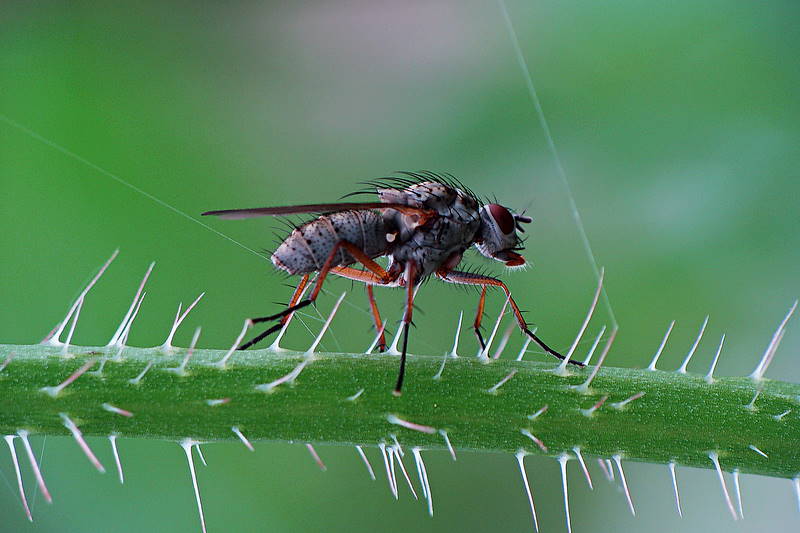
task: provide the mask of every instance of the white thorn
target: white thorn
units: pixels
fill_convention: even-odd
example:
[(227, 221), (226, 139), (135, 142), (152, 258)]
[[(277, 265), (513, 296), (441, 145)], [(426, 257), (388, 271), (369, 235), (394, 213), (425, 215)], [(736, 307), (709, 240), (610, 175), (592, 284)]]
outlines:
[(727, 506), (734, 520), (739, 519), (733, 505), (730, 495), (728, 491), (719, 461), (719, 455), (715, 452), (711, 452), (707, 455), (714, 465), (718, 476)]
[(177, 313), (170, 331), (164, 343), (160, 347), (163, 352), (170, 354), (173, 348), (172, 343), (175, 333), (183, 321), (204, 295), (204, 291), (189, 305), (183, 313), (181, 312), (182, 304), (179, 304)]
[(592, 371), (585, 381), (581, 384), (576, 386), (571, 387), (585, 395), (589, 392), (589, 386), (601, 367), (614, 341), (619, 328), (615, 326), (610, 335), (601, 353), (598, 363), (594, 367)]
[(433, 508), (432, 495), (428, 476), (425, 464), (421, 454), (420, 448), (416, 447), (412, 449), (414, 455), (418, 472), (420, 476), (423, 487), (423, 492), (426, 496), (428, 504), (428, 512), (431, 517), (433, 517)]
[(398, 348), (399, 341), (402, 335), (403, 327), (398, 327), (394, 337), (391, 344), (389, 348), (385, 353), (391, 355), (400, 355)]
[(438, 432), (443, 438), (446, 444), (448, 451), (450, 454), (453, 461), (457, 461), (456, 453), (452, 445), (448, 435), (447, 431), (443, 429), (439, 429)]
[(245, 319), (243, 327), (240, 333), (236, 338), (232, 346), (231, 347), (221, 360), (213, 365), (220, 369), (224, 369), (228, 361), (233, 355), (237, 349), (247, 332), (253, 325), (252, 319)]
[(750, 376), (753, 380), (758, 380), (762, 379), (782, 339), (785, 327), (798, 305), (798, 300), (795, 300), (793, 304), (776, 330), (760, 361)]
[[(284, 324), (279, 331), (275, 339), (267, 349), (268, 351), (276, 353), (286, 351), (279, 345), (288, 328), (296, 312), (291, 312), (288, 316)], [(304, 296), (312, 284), (307, 282), (305, 286), (298, 297), (297, 301), (302, 301)]]
[(514, 330), (517, 326), (513, 321), (507, 327), (503, 335), (500, 340), (499, 344), (492, 357), (494, 360), (499, 359), (506, 346), (511, 335)]
[(418, 497), (403, 462), (402, 458), (402, 454), (401, 454), (396, 451), (395, 452), (398, 464), (409, 487), (414, 498), (418, 500)]
[(322, 471), (326, 471), (327, 469), (326, 465), (324, 464), (319, 455), (316, 451), (314, 447), (311, 443), (306, 443), (306, 447), (314, 460)]
[(60, 384), (56, 386), (49, 386), (43, 387), (39, 390), (54, 398), (58, 396), (62, 391), (65, 388), (76, 380), (95, 364), (96, 360), (94, 359), (90, 359), (74, 372)]
[(735, 469), (733, 472), (734, 489), (736, 495), (739, 519), (744, 519), (743, 512), (743, 508), (741, 491), (740, 482), (740, 473), (738, 469)]
[(481, 360), (486, 361), (490, 360), (488, 354), (495, 337), (506, 311), (506, 310), (510, 297), (507, 297), (503, 306), (502, 307), (494, 326), (491, 334), (484, 348), (480, 350), (478, 356)]
[(33, 520), (24, 490), (24, 488), (16, 451), (13, 440), (17, 436), (13, 435), (7, 435), (4, 437), (8, 446), (12, 459), (13, 465), (15, 470), (18, 487), (24, 510), (28, 520), (32, 522)]
[(114, 334), (108, 342), (107, 347), (117, 347), (124, 330), (130, 319), (132, 323), (131, 317), (138, 303), (145, 285), (155, 265), (155, 262), (151, 262), (143, 278), (127, 311)]
[(254, 451), (254, 447), (241, 431), (239, 427), (233, 426), (231, 429), (234, 434), (238, 437), (248, 450), (252, 452)]
[(672, 460), (668, 465), (671, 476), (672, 483), (676, 506), (679, 517), (683, 517), (677, 481), (676, 472), (676, 463)]
[(777, 415), (774, 415), (773, 418), (776, 421), (782, 421), (784, 417), (792, 412), (792, 411), (793, 410), (789, 409)]
[[(521, 361), (523, 358), (529, 345), (532, 340), (530, 336), (526, 336), (524, 343), (517, 356), (516, 361)], [(531, 332), (535, 334), (537, 328), (534, 328)]]
[(447, 353), (445, 353), (442, 358), (442, 361), (439, 369), (432, 379), (435, 380), (440, 380), (446, 364), (447, 360), (447, 359), (451, 357), (451, 354)]
[(364, 388), (361, 388), (354, 394), (346, 398), (345, 400), (348, 401), (352, 402), (356, 400), (362, 395), (365, 390)]
[(593, 483), (589, 472), (581, 452), (581, 448), (576, 446), (572, 449), (575, 453), (588, 484), (590, 490), (593, 490)]
[(411, 450), (414, 457), (418, 475), (421, 487), (423, 498), (428, 498), (428, 494), (426, 485), (424, 480), (423, 473), (420, 466), (420, 447), (415, 447)]
[(343, 292), (338, 299), (334, 305), (330, 313), (321, 330), (317, 336), (312, 344), (306, 352), (306, 356), (312, 356), (314, 353), (321, 340), (331, 323), (340, 305), (346, 294), (346, 292)]
[(0, 364), (0, 372), (2, 372), (9, 364), (12, 361), (16, 354), (16, 352), (12, 351), (11, 350), (2, 364)]
[[(79, 307), (82, 306), (84, 298), (104, 273), (113, 260), (117, 257), (119, 251), (117, 248), (113, 253), (79, 295), (68, 311), (65, 317), (56, 327), (51, 334), (42, 341), (42, 344), (46, 344), (52, 346), (62, 346), (60, 339), (61, 335), (70, 319)], [(74, 321), (73, 326), (74, 329)]]
[(66, 339), (62, 345), (61, 355), (66, 356), (69, 354), (69, 348), (76, 325), (85, 299), (81, 297), (72, 319), (72, 321)]
[(606, 325), (603, 325), (600, 330), (587, 354), (586, 358), (583, 362), (584, 366), (588, 366), (594, 353), (606, 330)]
[(672, 320), (652, 360), (650, 364), (647, 368), (647, 370), (654, 371), (656, 370), (656, 365), (661, 355), (669, 337), (673, 328), (675, 324), (675, 320)]
[(625, 408), (628, 404), (642, 397), (646, 394), (644, 391), (641, 391), (620, 402), (615, 402), (610, 404), (614, 409), (621, 410)]
[(699, 344), (701, 340), (707, 325), (709, 318), (708, 314), (704, 320), (697, 337), (693, 344), (691, 348), (677, 372), (683, 374), (687, 374), (687, 367)]
[(395, 444), (395, 448), (398, 452), (400, 457), (404, 456), (404, 451), (402, 446), (398, 440), (396, 435), (392, 433), (390, 436), (394, 442)]
[(539, 529), (538, 521), (533, 498), (529, 483), (527, 478), (526, 471), (524, 464), (524, 458), (527, 454), (523, 451), (520, 451), (515, 454), (517, 460), (524, 486), (530, 507), (535, 528), (538, 533)]
[(263, 392), (269, 393), (273, 392), (276, 387), (284, 383), (293, 383), (302, 371), (312, 360), (311, 358), (305, 358), (289, 373), (269, 383), (257, 385), (256, 384), (255, 389)]
[(118, 478), (121, 484), (124, 484), (124, 474), (118, 450), (116, 440), (118, 436), (113, 434), (108, 436), (110, 442), (115, 463), (118, 474)]
[(596, 411), (603, 405), (608, 398), (608, 396), (604, 395), (591, 407), (587, 409), (578, 409), (584, 416), (589, 417), (593, 416)]
[(532, 440), (543, 452), (547, 453), (548, 450), (545, 444), (538, 438), (534, 435), (527, 429), (524, 428), (520, 430), (521, 434), (522, 434)]
[(206, 532), (206, 526), (200, 493), (192, 453), (192, 448), (199, 442), (189, 439), (184, 439), (179, 443), (186, 455), (187, 461), (189, 466), (190, 474), (195, 496), (201, 524), (201, 528), (204, 533)]
[(433, 434), (437, 432), (436, 428), (407, 421), (400, 418), (393, 414), (388, 414), (386, 418), (389, 423), (401, 426), (402, 427), (416, 431), (429, 434)]
[(769, 459), (769, 456), (764, 452), (758, 448), (754, 445), (751, 444), (747, 446), (749, 448), (765, 458)]
[(373, 468), (368, 459), (365, 453), (360, 445), (356, 445), (355, 447), (360, 456), (362, 460), (365, 464), (368, 471), (370, 477), (373, 481), (376, 479), (375, 474)]
[(800, 476), (798, 477), (793, 478), (792, 482), (794, 487), (798, 506), (798, 510), (800, 510)]
[(392, 492), (396, 500), (399, 499), (395, 468), (395, 458), (396, 450), (394, 446), (389, 446), (387, 450), (389, 461), (391, 474), (390, 477), (392, 485)]
[(610, 466), (610, 461), (601, 458), (597, 458), (597, 461), (606, 478), (609, 482), (614, 480), (613, 468), (609, 468)]
[(441, 365), (437, 373), (433, 377), (434, 380), (440, 380), (444, 370), (446, 362), (448, 358), (458, 358), (457, 350), (459, 339), (463, 316), (463, 311), (461, 311), (459, 315), (458, 325), (456, 331), (453, 346), (450, 352), (444, 354)]
[(635, 512), (630, 493), (622, 466), (621, 460), (621, 456), (617, 454), (611, 457), (616, 464), (629, 508), (633, 516), (635, 516)]
[(549, 406), (550, 405), (546, 404), (544, 406), (539, 409), (534, 413), (532, 415), (528, 415), (527, 418), (530, 420), (534, 420), (536, 419), (543, 414), (548, 410)]
[(21, 439), (31, 467), (33, 471), (40, 491), (48, 503), (52, 503), (52, 498), (46, 485), (39, 466), (32, 449), (29, 440), (29, 432), (26, 430), (18, 430), (17, 433)]
[(605, 463), (607, 466), (608, 471), (609, 470), (611, 475), (609, 479), (613, 481), (615, 478), (612, 462), (610, 459), (604, 459)]
[(459, 316), (458, 323), (454, 338), (454, 342), (451, 350), (449, 355), (454, 358), (458, 358), (457, 350), (458, 346), (461, 328), (462, 327), (463, 311), (460, 311)]
[(378, 447), (381, 452), (385, 468), (390, 489), (393, 495), (397, 498), (397, 493), (392, 470), (389, 463), (389, 459), (387, 455), (387, 449), (385, 443), (379, 443)]
[(714, 382), (713, 374), (717, 365), (725, 339), (725, 334), (722, 334), (721, 339), (714, 357), (708, 372), (705, 377), (705, 381), (710, 384)]
[(205, 402), (208, 406), (213, 407), (215, 407), (229, 403), (231, 400), (231, 398), (221, 398), (219, 399), (206, 399)]
[(201, 332), (201, 327), (198, 326), (195, 331), (193, 335), (192, 339), (186, 354), (183, 360), (179, 366), (174, 368), (169, 368), (163, 369), (169, 372), (172, 372), (180, 376), (184, 376), (188, 375), (186, 368), (191, 358), (198, 339)]
[(145, 375), (153, 365), (153, 360), (148, 361), (145, 367), (140, 374), (133, 378), (129, 380), (129, 383), (133, 385), (139, 385)]
[(88, 374), (99, 378), (103, 378), (103, 373), (106, 362), (110, 359), (107, 357), (100, 357), (98, 369), (87, 373)]
[(109, 412), (130, 418), (134, 416), (132, 412), (112, 405), (106, 402), (100, 405), (105, 410)]
[(604, 272), (604, 267), (602, 267), (599, 272), (597, 288), (594, 294), (593, 299), (584, 321), (567, 353), (562, 361), (559, 365), (556, 371), (557, 374), (562, 374), (566, 373), (566, 366), (568, 363), (583, 336), (595, 310), (603, 286)]
[(562, 483), (564, 502), (565, 512), (566, 518), (567, 532), (571, 533), (571, 526), (567, 480), (567, 469), (566, 471), (567, 463), (569, 458), (567, 454), (562, 454), (558, 456), (558, 461), (560, 466)]
[(148, 292), (144, 292), (138, 302), (130, 319), (127, 323), (120, 337), (117, 342), (118, 351), (115, 357), (119, 359), (127, 341), (130, 331), (135, 320), (138, 315), (141, 306), (144, 299)]
[(758, 389), (755, 393), (752, 399), (749, 404), (745, 405), (744, 408), (750, 411), (757, 411), (757, 406), (756, 408), (755, 403), (759, 396), (762, 390)]
[(98, 471), (105, 474), (105, 469), (94, 454), (83, 437), (82, 433), (75, 423), (64, 413), (60, 413), (64, 426), (70, 431), (79, 446), (89, 460)]
[(517, 369), (514, 369), (510, 372), (502, 379), (496, 384), (486, 391), (490, 394), (497, 394), (498, 389), (506, 383), (515, 376), (518, 371)]
[(387, 321), (385, 319), (382, 324), (370, 345), (364, 353), (370, 355), (377, 346), (381, 336), (385, 331)]
[(200, 447), (200, 443), (198, 442), (194, 444), (194, 446), (200, 459), (203, 464), (203, 466), (207, 466), (207, 463)]

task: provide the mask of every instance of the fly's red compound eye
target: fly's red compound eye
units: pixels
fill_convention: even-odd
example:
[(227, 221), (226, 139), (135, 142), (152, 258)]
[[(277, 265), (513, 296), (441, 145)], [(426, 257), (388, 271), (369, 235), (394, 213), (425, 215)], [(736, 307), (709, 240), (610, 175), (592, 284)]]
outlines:
[(515, 222), (513, 217), (507, 209), (497, 204), (489, 204), (486, 206), (489, 213), (503, 234), (508, 235), (514, 232), (515, 228)]

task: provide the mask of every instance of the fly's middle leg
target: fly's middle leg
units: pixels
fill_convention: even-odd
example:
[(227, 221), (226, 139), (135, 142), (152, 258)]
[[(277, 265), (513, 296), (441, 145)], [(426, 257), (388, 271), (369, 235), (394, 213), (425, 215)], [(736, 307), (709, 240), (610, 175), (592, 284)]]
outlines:
[(379, 337), (377, 346), (380, 352), (384, 352), (387, 348), (380, 313), (374, 295), (373, 286), (370, 284), (366, 284), (366, 290), (376, 330), (379, 334)]

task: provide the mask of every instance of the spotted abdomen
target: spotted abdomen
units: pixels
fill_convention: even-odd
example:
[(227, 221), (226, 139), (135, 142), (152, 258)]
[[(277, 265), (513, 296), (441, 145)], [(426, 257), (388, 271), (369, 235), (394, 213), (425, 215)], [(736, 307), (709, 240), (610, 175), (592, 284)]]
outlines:
[[(382, 216), (378, 211), (344, 211), (321, 216), (304, 224), (293, 231), (273, 253), (271, 259), (276, 267), (291, 274), (303, 274), (320, 270), (338, 241), (345, 240), (356, 246), (371, 258), (386, 254), (386, 232)], [(357, 262), (346, 250), (340, 248), (334, 259), (334, 266), (345, 266)]]

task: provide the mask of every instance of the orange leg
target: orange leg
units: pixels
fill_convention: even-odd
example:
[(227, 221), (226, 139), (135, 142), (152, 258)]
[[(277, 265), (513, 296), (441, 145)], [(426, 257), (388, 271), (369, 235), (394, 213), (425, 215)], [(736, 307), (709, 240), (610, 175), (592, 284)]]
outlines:
[[(338, 274), (342, 275), (343, 268), (334, 266), (334, 261), (341, 247), (343, 248), (368, 269), (373, 274), (380, 284), (386, 284), (393, 281), (392, 276), (384, 269), (360, 249), (348, 241), (341, 240), (336, 243), (329, 254), (328, 257), (320, 270), (313, 288), (309, 296), (305, 299), (278, 313), (269, 316), (256, 318), (252, 319), (253, 323), (260, 323), (280, 319), (293, 312), (314, 302), (318, 295), (329, 272), (339, 269)], [(360, 272), (354, 269), (350, 269), (355, 272)]]
[(379, 334), (378, 345), (377, 345), (380, 352), (386, 351), (386, 345), (382, 322), (379, 310), (373, 292), (373, 285), (367, 283), (366, 289), (369, 302), (376, 330)]
[[(437, 276), (444, 281), (456, 284), (481, 286), (485, 289), (490, 286), (498, 287), (503, 290), (506, 295), (520, 329), (548, 353), (563, 361), (564, 356), (551, 348), (532, 332), (530, 330), (518, 306), (512, 297), (508, 288), (503, 282), (495, 278), (476, 274), (452, 270), (448, 271), (441, 270), (437, 272)], [(571, 360), (568, 362), (579, 366), (584, 366), (582, 362)]]
[[(287, 307), (291, 307), (296, 305), (306, 286), (308, 282), (309, 278), (309, 274), (305, 274), (301, 279), (292, 296), (289, 302)], [(283, 317), (280, 322), (281, 326), (285, 325), (289, 320), (291, 316), (291, 313)]]

